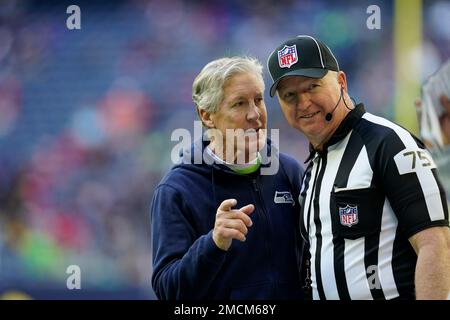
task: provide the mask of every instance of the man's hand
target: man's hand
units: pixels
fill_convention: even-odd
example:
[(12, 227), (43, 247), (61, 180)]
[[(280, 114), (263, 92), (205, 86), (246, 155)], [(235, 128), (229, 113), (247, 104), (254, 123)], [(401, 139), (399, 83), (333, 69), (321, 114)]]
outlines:
[(251, 228), (252, 222), (249, 216), (254, 210), (254, 205), (250, 204), (243, 207), (238, 210), (232, 209), (237, 203), (237, 199), (227, 199), (221, 203), (217, 211), (214, 229), (213, 232), (213, 239), (216, 245), (221, 249), (227, 251), (231, 245), (233, 239), (237, 239), (241, 241), (245, 241), (249, 226)]

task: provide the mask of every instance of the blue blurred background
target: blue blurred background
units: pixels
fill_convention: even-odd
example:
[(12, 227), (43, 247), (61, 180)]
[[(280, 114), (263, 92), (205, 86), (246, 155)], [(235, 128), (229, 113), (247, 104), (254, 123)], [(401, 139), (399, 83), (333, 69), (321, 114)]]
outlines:
[[(171, 166), (170, 151), (176, 143), (170, 140), (171, 132), (178, 127), (192, 131), (196, 115), (191, 98), (192, 81), (204, 65), (211, 60), (226, 55), (246, 54), (259, 58), (265, 66), (269, 53), (285, 39), (300, 34), (316, 35), (332, 48), (348, 78), (350, 94), (358, 101), (364, 102), (368, 111), (394, 120), (406, 114), (415, 116), (414, 104), (402, 106), (399, 117), (395, 115), (396, 88), (394, 23), (396, 15), (394, 1), (309, 1), (305, 0), (289, 1), (261, 0), (257, 1), (190, 1), (184, 0), (122, 1), (27, 1), (1, 0), (0, 5), (0, 297), (44, 299), (155, 299), (150, 283), (151, 263), (149, 203), (155, 186)], [(422, 30), (419, 47), (422, 52), (419, 84), (450, 57), (450, 1), (416, 1), (421, 6)], [(280, 148), (303, 162), (307, 152), (307, 141), (288, 126), (280, 111), (276, 100), (266, 95), (270, 128), (280, 128)], [(367, 6), (377, 4), (381, 10), (381, 30), (369, 30), (366, 26)], [(66, 28), (67, 6), (77, 4), (81, 10), (81, 31)], [(81, 270), (81, 290), (68, 290), (66, 267), (77, 264)], [(265, 69), (266, 88), (271, 82)], [(412, 101), (419, 92), (408, 92)]]

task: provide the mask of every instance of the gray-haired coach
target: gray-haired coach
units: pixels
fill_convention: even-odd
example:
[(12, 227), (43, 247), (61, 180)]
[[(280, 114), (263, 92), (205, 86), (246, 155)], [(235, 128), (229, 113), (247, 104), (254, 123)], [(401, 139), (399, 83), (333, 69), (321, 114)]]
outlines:
[[(193, 99), (204, 127), (214, 129), (221, 135), (213, 135), (209, 141), (198, 141), (188, 150), (184, 150), (182, 163), (173, 167), (157, 187), (151, 204), (153, 260), (152, 284), (156, 294), (161, 299), (301, 299), (302, 291), (298, 268), (302, 248), (298, 228), (300, 178), (303, 170), (295, 160), (279, 152), (279, 170), (270, 174), (262, 174), (262, 167), (269, 164), (262, 158), (269, 153), (259, 151), (270, 147), (272, 155), (277, 153), (264, 133), (267, 124), (261, 63), (254, 59), (242, 57), (216, 59), (207, 64), (196, 78), (193, 85)], [(233, 144), (234, 137), (227, 138), (226, 130), (252, 132), (241, 144)], [(195, 163), (194, 156), (198, 152), (203, 155), (202, 163)], [(242, 162), (238, 160), (239, 154), (244, 155)]]

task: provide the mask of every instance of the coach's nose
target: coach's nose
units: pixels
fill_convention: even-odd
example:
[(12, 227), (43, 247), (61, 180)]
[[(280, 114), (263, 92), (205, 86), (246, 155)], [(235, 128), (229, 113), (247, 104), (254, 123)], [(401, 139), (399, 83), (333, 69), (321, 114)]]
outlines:
[(247, 121), (258, 121), (261, 115), (261, 114), (258, 108), (255, 103), (253, 103), (250, 105), (250, 109), (248, 112), (246, 117), (247, 119)]

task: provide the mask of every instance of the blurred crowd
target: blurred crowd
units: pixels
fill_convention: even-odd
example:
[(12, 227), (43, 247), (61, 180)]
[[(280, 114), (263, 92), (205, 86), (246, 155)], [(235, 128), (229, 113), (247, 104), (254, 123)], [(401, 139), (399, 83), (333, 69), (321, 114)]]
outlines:
[[(382, 29), (373, 31), (366, 28), (368, 1), (280, 1), (270, 0), (248, 1), (192, 1), (182, 0), (73, 2), (10, 1), (0, 3), (0, 295), (9, 290), (19, 290), (35, 298), (46, 297), (46, 292), (66, 292), (67, 266), (80, 265), (83, 293), (117, 292), (118, 297), (153, 298), (150, 285), (151, 263), (149, 206), (154, 187), (172, 165), (170, 158), (171, 148), (177, 143), (170, 140), (171, 132), (178, 127), (192, 130), (196, 115), (191, 98), (192, 80), (208, 61), (225, 55), (246, 54), (259, 58), (264, 64), (273, 47), (286, 38), (298, 34), (314, 34), (330, 45), (348, 76), (350, 93), (358, 102), (363, 101), (370, 112), (386, 116), (392, 115), (394, 97), (392, 27), (393, 8), (390, 1), (380, 5), (382, 14)], [(424, 68), (424, 77), (434, 72), (450, 53), (450, 18), (450, 3), (443, 1), (425, 1), (424, 6), (424, 49), (428, 57)], [(275, 99), (266, 98), (270, 128), (280, 128), (280, 149), (304, 161), (307, 151), (307, 142), (286, 125)], [(66, 7), (77, 3), (81, 10), (81, 30), (68, 30)], [(435, 23), (436, 15), (448, 17), (442, 24)], [(266, 71), (266, 86), (270, 82)]]

